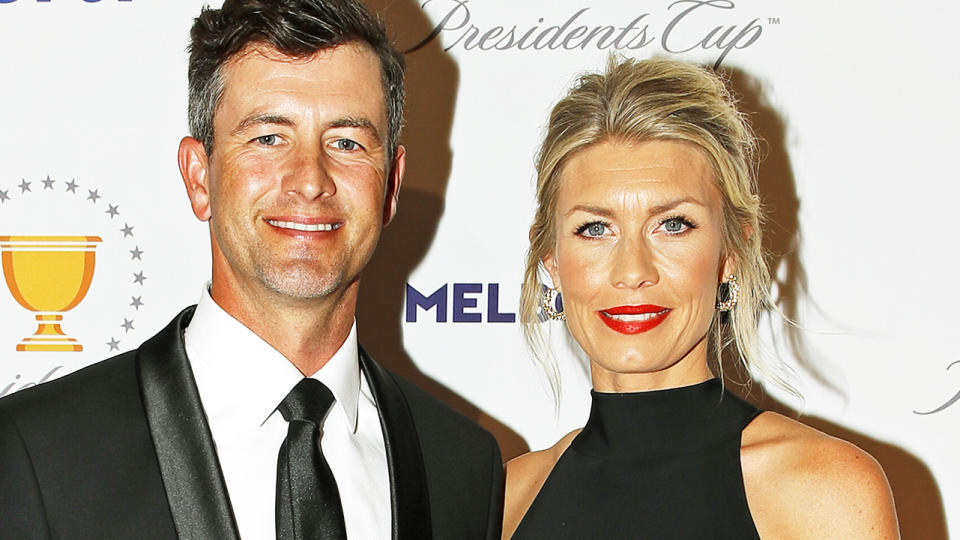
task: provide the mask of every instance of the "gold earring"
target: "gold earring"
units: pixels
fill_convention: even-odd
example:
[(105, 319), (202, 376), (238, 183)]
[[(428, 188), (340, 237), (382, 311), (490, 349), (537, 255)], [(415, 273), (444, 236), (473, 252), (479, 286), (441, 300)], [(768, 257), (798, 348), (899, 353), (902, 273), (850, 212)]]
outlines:
[(736, 276), (731, 274), (726, 281), (722, 282), (719, 287), (716, 308), (722, 312), (731, 312), (737, 303), (740, 289)]
[(542, 310), (546, 317), (552, 320), (565, 320), (565, 314), (562, 309), (558, 311), (555, 307), (555, 299), (559, 297), (560, 293), (557, 289), (549, 287), (544, 287), (544, 291), (540, 298), (540, 305)]

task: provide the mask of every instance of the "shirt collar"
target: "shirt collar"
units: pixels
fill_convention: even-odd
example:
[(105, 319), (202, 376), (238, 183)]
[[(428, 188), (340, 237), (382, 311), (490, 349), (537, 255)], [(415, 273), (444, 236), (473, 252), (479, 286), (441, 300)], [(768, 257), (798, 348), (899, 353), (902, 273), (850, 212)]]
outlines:
[[(289, 392), (303, 377), (299, 370), (278, 351), (216, 304), (205, 287), (192, 319), (185, 331), (185, 345), (195, 372), (206, 412), (212, 417), (237, 415), (237, 422), (254, 421), (259, 426), (266, 422)], [(360, 377), (356, 324), (354, 320), (347, 338), (322, 369), (312, 376), (331, 390), (351, 432), (356, 432)]]

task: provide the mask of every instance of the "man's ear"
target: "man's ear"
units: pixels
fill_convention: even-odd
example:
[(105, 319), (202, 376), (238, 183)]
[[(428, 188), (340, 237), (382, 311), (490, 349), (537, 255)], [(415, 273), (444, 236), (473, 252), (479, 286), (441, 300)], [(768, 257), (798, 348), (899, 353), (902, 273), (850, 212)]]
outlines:
[(179, 144), (178, 155), (178, 162), (181, 175), (195, 216), (202, 221), (207, 221), (211, 218), (209, 175), (209, 160), (202, 143), (191, 137), (184, 137)]
[(386, 179), (385, 201), (382, 226), (387, 226), (395, 216), (398, 210), (398, 201), (399, 193), (405, 169), (405, 149), (403, 145), (398, 145)]

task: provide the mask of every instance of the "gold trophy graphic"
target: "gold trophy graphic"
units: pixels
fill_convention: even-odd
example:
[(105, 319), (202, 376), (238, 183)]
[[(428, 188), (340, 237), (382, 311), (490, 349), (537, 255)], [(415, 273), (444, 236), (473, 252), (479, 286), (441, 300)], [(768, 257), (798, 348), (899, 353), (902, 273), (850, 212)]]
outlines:
[(64, 334), (61, 328), (62, 314), (77, 306), (84, 298), (90, 286), (94, 274), (96, 247), (103, 240), (97, 236), (0, 236), (0, 255), (4, 277), (8, 288), (17, 302), (26, 309), (35, 313), (38, 328), (32, 336), (25, 337), (16, 347), (16, 351), (82, 351), (83, 347), (77, 340)]

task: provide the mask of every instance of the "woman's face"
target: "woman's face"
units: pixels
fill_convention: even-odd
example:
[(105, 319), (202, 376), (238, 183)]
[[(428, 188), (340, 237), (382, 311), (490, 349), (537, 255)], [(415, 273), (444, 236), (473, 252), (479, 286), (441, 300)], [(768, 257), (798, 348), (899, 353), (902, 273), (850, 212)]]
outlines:
[(592, 146), (572, 157), (561, 172), (556, 215), (556, 248), (543, 261), (562, 297), (569, 330), (590, 358), (594, 388), (600, 391), (636, 391), (693, 384), (711, 377), (706, 364), (706, 337), (714, 313), (718, 282), (731, 268), (722, 258), (721, 197), (713, 181), (713, 173), (706, 159), (696, 147), (683, 142), (659, 140), (638, 144), (607, 142)]

